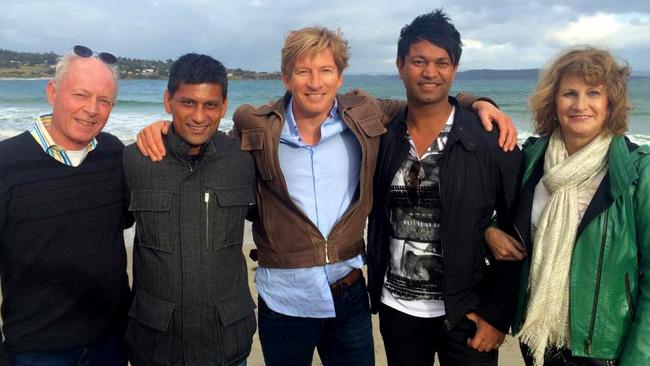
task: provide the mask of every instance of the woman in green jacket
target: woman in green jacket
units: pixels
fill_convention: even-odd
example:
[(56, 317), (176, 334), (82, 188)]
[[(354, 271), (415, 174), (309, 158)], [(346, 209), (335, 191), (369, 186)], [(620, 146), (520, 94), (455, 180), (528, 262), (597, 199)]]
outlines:
[(512, 330), (520, 342), (526, 365), (650, 365), (650, 159), (648, 146), (636, 146), (624, 136), (631, 106), (627, 94), (628, 67), (617, 63), (608, 51), (588, 47), (570, 49), (556, 59), (542, 72), (530, 101), (535, 131), (542, 137), (529, 139), (524, 145), (525, 167), (515, 222), (518, 239), (492, 228), (486, 231), (486, 241), (497, 259), (506, 260), (524, 259), (518, 308)]

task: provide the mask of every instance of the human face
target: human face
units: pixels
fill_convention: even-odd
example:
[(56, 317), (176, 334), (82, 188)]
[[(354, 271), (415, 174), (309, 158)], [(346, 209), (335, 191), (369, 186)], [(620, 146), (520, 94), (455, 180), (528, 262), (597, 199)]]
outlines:
[(399, 58), (396, 61), (398, 70), (405, 87), (407, 96), (407, 100), (410, 106), (435, 104), (443, 102), (446, 103), (449, 91), (456, 73), (457, 66), (453, 64), (447, 51), (425, 40), (421, 40), (411, 44), (408, 52), (403, 59)]
[(46, 89), (47, 98), (53, 109), (52, 121), (48, 131), (54, 141), (60, 146), (67, 150), (83, 150), (93, 138), (101, 132), (108, 119), (116, 98), (116, 83), (109, 68), (95, 57), (72, 59), (69, 69), (57, 85), (52, 81), (48, 82)]
[(568, 149), (571, 144), (579, 148), (587, 144), (602, 132), (608, 115), (608, 95), (605, 85), (593, 85), (587, 84), (583, 78), (572, 74), (562, 76), (555, 98), (556, 113), (563, 137)]
[(167, 91), (165, 92), (164, 101), (166, 111), (172, 115), (172, 122), (177, 135), (191, 145), (190, 154), (195, 155), (199, 153), (201, 146), (215, 134), (218, 128), (221, 118), (225, 115), (227, 108), (227, 100), (223, 98), (221, 85), (217, 83), (210, 83), (194, 84), (182, 83), (173, 96)]
[(337, 91), (343, 83), (343, 78), (335, 63), (332, 51), (327, 49), (322, 52), (312, 55), (306, 55), (297, 59), (294, 64), (290, 75), (283, 75), (283, 81), (286, 89), (292, 93), (293, 114), (297, 121), (310, 121), (319, 123), (324, 121), (333, 106)]

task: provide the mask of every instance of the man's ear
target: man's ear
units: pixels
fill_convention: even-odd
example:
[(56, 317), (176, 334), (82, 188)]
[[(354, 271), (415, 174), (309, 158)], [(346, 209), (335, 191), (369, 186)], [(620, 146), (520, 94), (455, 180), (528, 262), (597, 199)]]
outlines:
[(284, 73), (282, 73), (282, 78), (283, 84), (285, 88), (285, 90), (290, 91), (289, 86), (289, 78), (291, 77), (286, 77), (288, 76)]
[(223, 102), (222, 111), (220, 117), (220, 119), (224, 117), (227, 111), (228, 103), (227, 97)]
[(399, 57), (397, 57), (396, 60), (396, 65), (399, 75), (400, 75), (400, 79), (402, 79), (402, 69), (404, 65), (404, 61)]
[(54, 100), (56, 92), (56, 89), (55, 84), (53, 80), (49, 80), (46, 86), (46, 96), (49, 104), (52, 105), (54, 104)]
[(171, 114), (171, 101), (172, 97), (168, 90), (165, 90), (163, 97), (163, 102), (165, 107), (165, 111), (169, 114)]

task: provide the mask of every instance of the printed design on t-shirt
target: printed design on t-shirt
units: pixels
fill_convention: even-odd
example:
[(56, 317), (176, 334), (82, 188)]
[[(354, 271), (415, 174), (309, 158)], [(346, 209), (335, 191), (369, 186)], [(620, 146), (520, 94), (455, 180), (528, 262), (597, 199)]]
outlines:
[(390, 249), (390, 258), (384, 286), (396, 299), (407, 300), (442, 300), (443, 268), (443, 256), (441, 244), (441, 209), (439, 180), (440, 174), (438, 162), (448, 130), (444, 130), (420, 160), (412, 147), (408, 158), (404, 161), (396, 173), (389, 189), (389, 203), (392, 234)]

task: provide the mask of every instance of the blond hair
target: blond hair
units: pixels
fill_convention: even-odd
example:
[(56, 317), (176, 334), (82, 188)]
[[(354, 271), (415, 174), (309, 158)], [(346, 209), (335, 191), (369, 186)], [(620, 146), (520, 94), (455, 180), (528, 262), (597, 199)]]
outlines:
[(556, 58), (550, 62), (546, 68), (542, 70), (534, 91), (529, 100), (529, 104), (533, 117), (534, 132), (543, 135), (551, 133), (558, 125), (556, 111), (555, 99), (561, 79), (566, 75), (572, 75), (583, 79), (589, 85), (604, 85), (608, 96), (608, 116), (603, 127), (615, 135), (622, 135), (628, 128), (628, 120), (631, 104), (627, 91), (627, 79), (630, 74), (629, 66), (623, 61), (620, 65), (609, 51), (587, 46), (568, 48)]
[(348, 49), (348, 43), (343, 37), (339, 29), (335, 32), (323, 27), (307, 27), (298, 30), (289, 32), (285, 40), (285, 43), (282, 49), (281, 60), (282, 73), (286, 76), (290, 76), (293, 70), (296, 60), (305, 56), (314, 56), (328, 49), (331, 50), (333, 57), (339, 73), (342, 73), (344, 69), (348, 66), (348, 60), (349, 56)]

